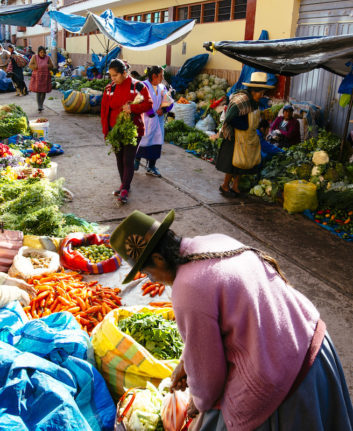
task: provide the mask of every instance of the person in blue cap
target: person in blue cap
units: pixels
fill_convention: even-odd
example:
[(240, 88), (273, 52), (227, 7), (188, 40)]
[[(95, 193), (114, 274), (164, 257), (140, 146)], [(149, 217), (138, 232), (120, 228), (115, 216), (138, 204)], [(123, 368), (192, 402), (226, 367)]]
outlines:
[(277, 144), (278, 147), (289, 147), (295, 145), (299, 143), (301, 139), (300, 134), (300, 125), (298, 120), (293, 117), (294, 107), (290, 104), (286, 104), (283, 108), (283, 115), (276, 118), (272, 124), (270, 130), (271, 142)]

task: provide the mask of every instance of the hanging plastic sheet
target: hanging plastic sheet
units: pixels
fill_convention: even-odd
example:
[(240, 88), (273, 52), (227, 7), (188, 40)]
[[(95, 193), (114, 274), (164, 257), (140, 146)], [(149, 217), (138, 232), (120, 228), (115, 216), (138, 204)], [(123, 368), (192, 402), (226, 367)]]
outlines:
[[(229, 96), (236, 91), (241, 89), (245, 89), (247, 87), (243, 85), (243, 82), (250, 82), (251, 75), (254, 71), (255, 72), (259, 70), (255, 68), (247, 65), (245, 65), (242, 69), (240, 76), (238, 80), (231, 88), (227, 94), (227, 96)], [(274, 85), (278, 82), (276, 76), (272, 74), (268, 74), (267, 79), (267, 84), (270, 85)], [(260, 35), (259, 40), (268, 40), (268, 34), (267, 30), (262, 30), (261, 34)]]
[(54, 11), (49, 12), (51, 18), (55, 20), (66, 30), (70, 32), (84, 34), (99, 30), (103, 35), (125, 47), (134, 50), (146, 50), (153, 49), (168, 44), (174, 44), (185, 38), (191, 31), (195, 24), (195, 20), (189, 20), (175, 21), (158, 24), (153, 24), (144, 22), (128, 21), (114, 17), (112, 11), (108, 9), (99, 16), (89, 12), (86, 18), (81, 16)]
[(51, 1), (38, 4), (16, 5), (1, 7), (0, 10), (0, 24), (19, 26), (31, 27), (37, 24), (45, 12), (47, 8), (52, 2)]
[(344, 76), (350, 71), (350, 67), (346, 64), (353, 59), (353, 34), (347, 35), (323, 37), (320, 36), (262, 41), (234, 41), (206, 42), (203, 45), (206, 50), (215, 50), (247, 65), (269, 73), (277, 73), (288, 76), (294, 76), (301, 73), (308, 72), (316, 68), (322, 68), (339, 75)]

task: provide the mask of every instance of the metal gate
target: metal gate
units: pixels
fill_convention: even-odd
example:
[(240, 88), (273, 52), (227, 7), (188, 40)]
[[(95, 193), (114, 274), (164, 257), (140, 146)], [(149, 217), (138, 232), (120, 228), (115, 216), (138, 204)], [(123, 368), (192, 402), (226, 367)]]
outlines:
[[(324, 121), (333, 132), (339, 135), (342, 135), (345, 120), (348, 108), (343, 108), (338, 104), (340, 95), (336, 92), (343, 78), (322, 69), (316, 69), (310, 72), (296, 76), (291, 81), (290, 97), (298, 101), (309, 101), (320, 106), (324, 113)], [(337, 0), (333, 1), (321, 0), (301, 0), (296, 37), (313, 36), (328, 36), (349, 34), (353, 34), (353, 0)]]

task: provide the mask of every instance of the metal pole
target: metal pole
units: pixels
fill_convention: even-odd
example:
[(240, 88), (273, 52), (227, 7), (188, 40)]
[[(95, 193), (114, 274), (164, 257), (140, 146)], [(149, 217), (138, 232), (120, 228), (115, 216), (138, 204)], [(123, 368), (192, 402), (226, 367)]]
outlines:
[[(58, 34), (58, 26), (57, 22), (53, 19), (51, 19), (51, 57), (54, 67), (56, 68), (58, 64), (57, 58), (57, 54)], [(58, 0), (52, 0), (51, 10), (53, 11), (57, 11), (57, 6)]]
[(353, 105), (353, 88), (352, 91), (349, 106), (347, 114), (346, 119), (344, 130), (341, 143), (340, 150), (339, 160), (342, 161), (343, 155), (343, 150), (346, 142), (348, 129), (349, 125), (350, 118)]

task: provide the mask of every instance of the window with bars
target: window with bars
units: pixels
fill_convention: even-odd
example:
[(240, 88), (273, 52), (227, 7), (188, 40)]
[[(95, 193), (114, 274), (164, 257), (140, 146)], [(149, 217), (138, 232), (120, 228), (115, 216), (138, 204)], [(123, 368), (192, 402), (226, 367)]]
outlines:
[(158, 10), (160, 11), (149, 12), (142, 14), (129, 15), (124, 17), (125, 20), (130, 21), (137, 21), (149, 23), (159, 23), (168, 22), (169, 20), (169, 15), (168, 10)]
[(190, 5), (185, 5), (177, 7), (176, 20), (195, 19), (199, 23), (205, 23), (225, 21), (237, 19), (246, 19), (246, 14), (247, 0), (218, 0), (214, 1), (208, 1)]

